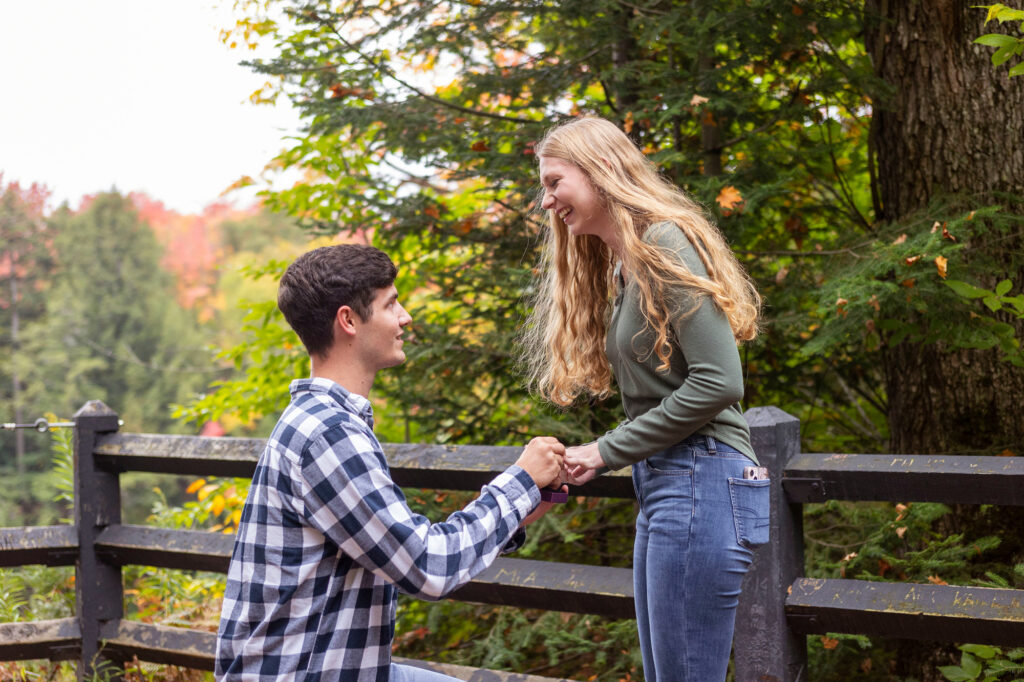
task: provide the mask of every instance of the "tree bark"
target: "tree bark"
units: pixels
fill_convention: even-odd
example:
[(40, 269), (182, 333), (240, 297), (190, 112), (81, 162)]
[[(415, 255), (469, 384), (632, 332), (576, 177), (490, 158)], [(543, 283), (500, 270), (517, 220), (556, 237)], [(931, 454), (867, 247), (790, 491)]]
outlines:
[[(994, 68), (990, 61), (991, 49), (971, 43), (979, 35), (999, 29), (984, 25), (985, 12), (962, 0), (900, 1), (870, 0), (866, 3), (867, 45), (877, 73), (892, 90), (875, 103), (875, 143), (877, 151), (877, 188), (883, 222), (897, 221), (921, 209), (937, 197), (958, 194), (1003, 204), (1008, 212), (1024, 214), (1024, 78), (1008, 78), (1006, 67)], [(951, 453), (1008, 448), (1024, 456), (1024, 411), (1018, 406), (1024, 393), (1024, 370), (1001, 361), (999, 351), (961, 351), (950, 353), (940, 346), (903, 343), (883, 354), (887, 382), (892, 451), (899, 453)], [(1005, 270), (993, 274), (988, 286), (1008, 277), (1019, 287), (1024, 281), (1024, 272), (1009, 269), (1011, 258), (1007, 256)], [(994, 198), (994, 192), (1008, 192), (1018, 197), (1016, 206)], [(1021, 240), (1016, 237), (1014, 245), (1002, 244), (1004, 253), (1021, 252)], [(1017, 324), (1019, 337), (1024, 326)]]
[[(866, 0), (866, 44), (877, 74), (891, 90), (875, 100), (872, 142), (877, 161), (876, 183), (872, 188), (880, 222), (900, 221), (942, 196), (960, 195), (1003, 205), (1007, 212), (1024, 215), (1024, 78), (1008, 79), (1006, 67), (993, 68), (990, 49), (972, 44), (980, 34), (1006, 30), (984, 25), (985, 12), (962, 0)], [(952, 352), (938, 344), (903, 343), (882, 352), (887, 391), (892, 453), (993, 453), (1007, 449), (1024, 456), (1024, 370), (1001, 360), (999, 351), (960, 350)], [(968, 538), (997, 533), (1004, 541), (993, 561), (1019, 562), (1023, 547), (1016, 537), (1024, 516), (1021, 508), (999, 510), (999, 528), (975, 507), (958, 507), (942, 522), (941, 533), (965, 532)], [(957, 662), (959, 652), (952, 646), (903, 641), (898, 645), (896, 674), (928, 682), (942, 682), (938, 666)], [(1014, 262), (1024, 245), (1019, 235), (993, 249), (993, 243), (971, 243), (979, 252), (1002, 253), (1004, 266), (982, 285), (992, 288), (1002, 279), (1013, 279), (1016, 288), (1024, 283), (1024, 274)], [(1014, 194), (1017, 200), (994, 199), (996, 191)], [(1022, 322), (1006, 319), (1016, 324), (1018, 338), (1024, 335)]]

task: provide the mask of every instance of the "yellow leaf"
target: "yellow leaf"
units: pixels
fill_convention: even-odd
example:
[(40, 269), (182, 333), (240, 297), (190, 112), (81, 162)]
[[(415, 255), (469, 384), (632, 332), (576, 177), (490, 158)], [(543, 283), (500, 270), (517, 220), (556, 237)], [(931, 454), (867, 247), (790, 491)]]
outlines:
[(222, 495), (218, 494), (213, 498), (211, 505), (211, 510), (214, 515), (219, 515), (223, 512), (225, 505), (225, 500)]
[(740, 192), (734, 187), (730, 185), (723, 188), (716, 197), (716, 201), (724, 211), (729, 211), (741, 205), (744, 201)]
[(199, 501), (203, 501), (212, 493), (219, 487), (215, 484), (207, 484), (198, 491), (197, 498)]
[(191, 494), (195, 492), (200, 488), (206, 484), (206, 480), (201, 478), (194, 481), (190, 484), (186, 490), (187, 494)]
[(944, 279), (947, 277), (947, 259), (941, 256), (937, 256), (934, 261), (936, 265), (939, 276)]

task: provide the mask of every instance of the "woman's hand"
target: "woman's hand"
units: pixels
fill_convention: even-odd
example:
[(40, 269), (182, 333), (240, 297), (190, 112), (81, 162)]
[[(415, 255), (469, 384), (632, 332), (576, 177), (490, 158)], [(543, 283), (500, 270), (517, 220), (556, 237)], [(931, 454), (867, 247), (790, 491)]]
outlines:
[(596, 441), (584, 445), (567, 448), (564, 460), (564, 466), (567, 482), (577, 485), (581, 485), (593, 479), (597, 474), (597, 469), (605, 465), (601, 457)]

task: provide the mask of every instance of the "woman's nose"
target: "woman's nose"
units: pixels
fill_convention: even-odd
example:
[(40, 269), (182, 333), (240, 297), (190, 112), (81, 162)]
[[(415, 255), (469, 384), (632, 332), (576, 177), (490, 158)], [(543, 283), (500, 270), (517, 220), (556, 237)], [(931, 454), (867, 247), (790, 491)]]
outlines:
[(548, 192), (545, 192), (542, 202), (541, 206), (543, 210), (549, 210), (553, 208), (554, 202), (554, 198), (552, 194)]

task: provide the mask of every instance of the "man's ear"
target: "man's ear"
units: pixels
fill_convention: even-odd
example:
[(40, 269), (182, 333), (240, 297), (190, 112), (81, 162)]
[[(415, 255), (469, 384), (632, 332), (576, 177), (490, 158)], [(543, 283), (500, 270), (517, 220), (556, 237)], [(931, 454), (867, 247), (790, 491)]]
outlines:
[(335, 318), (335, 323), (342, 335), (349, 336), (354, 336), (356, 331), (356, 323), (359, 319), (357, 314), (350, 306), (344, 305), (337, 310)]

